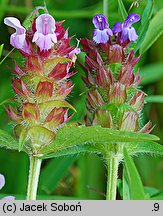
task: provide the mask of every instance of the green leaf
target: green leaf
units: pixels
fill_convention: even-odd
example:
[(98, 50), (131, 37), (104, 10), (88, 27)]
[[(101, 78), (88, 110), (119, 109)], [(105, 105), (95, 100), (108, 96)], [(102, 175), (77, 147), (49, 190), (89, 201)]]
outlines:
[(146, 35), (144, 40), (140, 47), (140, 54), (142, 54), (148, 50), (159, 37), (163, 32), (163, 21), (162, 23), (163, 17), (163, 9), (161, 9), (155, 16), (151, 21)]
[[(139, 142), (143, 141), (144, 142), (148, 140), (158, 140), (159, 138), (153, 135), (145, 134), (141, 133), (129, 132), (114, 130), (110, 128), (103, 128), (99, 126), (92, 126), (88, 127), (84, 126), (68, 126), (70, 127), (65, 127), (59, 130), (56, 136), (56, 139), (49, 145), (45, 147), (41, 150), (40, 149), (39, 154), (50, 154), (49, 157), (59, 156), (64, 155), (89, 151), (89, 152), (93, 151), (94, 152), (101, 152), (102, 149), (105, 153), (105, 150), (106, 146), (104, 145), (112, 144), (128, 142)], [(42, 158), (48, 158), (48, 156), (47, 155)], [(90, 145), (88, 146), (86, 150), (86, 145)]]
[(125, 167), (123, 169), (123, 187), (122, 185), (123, 191), (123, 200), (130, 200), (130, 196), (129, 185), (127, 179), (127, 175)]
[(152, 200), (163, 200), (163, 192), (159, 194), (158, 195), (151, 198), (149, 199)]
[[(51, 193), (57, 188), (58, 184), (67, 173), (69, 169), (72, 165), (76, 159), (76, 157), (66, 157), (64, 158), (56, 158), (50, 161), (47, 164), (43, 169), (41, 173), (39, 184), (39, 191), (41, 192), (43, 191), (47, 193), (48, 194), (53, 194)], [(53, 173), (52, 171), (53, 169)]]
[(153, 8), (154, 0), (147, 0), (147, 3), (145, 8), (141, 17), (141, 23), (142, 27), (148, 20), (149, 22), (149, 19), (151, 15), (151, 8)]
[(149, 23), (150, 20), (153, 12), (154, 2), (154, 0), (148, 0), (146, 7), (142, 16), (141, 25), (141, 26), (138, 32), (139, 32), (139, 36), (137, 42), (136, 40), (135, 52), (137, 52), (137, 51), (140, 47), (146, 35), (148, 29)]
[(161, 193), (162, 191), (159, 190), (155, 188), (151, 187), (149, 187), (145, 186), (144, 189), (145, 193), (149, 194), (149, 197), (152, 197), (157, 195)]
[[(143, 80), (141, 82), (142, 85), (145, 85), (153, 83), (157, 81), (158, 81), (163, 78), (163, 65), (162, 63), (158, 63), (156, 64), (150, 64), (146, 66), (143, 67), (140, 72), (140, 75), (143, 76)], [(153, 72), (156, 71), (156, 73)]]
[(128, 14), (123, 3), (123, 0), (118, 0), (118, 4), (121, 15), (124, 21), (127, 17), (128, 15)]
[(128, 181), (129, 185), (130, 193), (130, 199), (133, 200), (145, 200), (146, 198), (146, 197), (143, 186), (142, 182), (135, 165), (133, 161), (128, 153), (127, 149), (124, 146), (124, 159), (125, 165), (127, 176)]
[(155, 188), (149, 187), (144, 187), (145, 192), (149, 195), (149, 199), (152, 200), (163, 200), (163, 191), (159, 190)]
[(27, 132), (29, 132), (27, 130), (23, 129), (20, 134), (19, 141), (19, 151), (21, 151), (23, 147), (27, 136)]
[(139, 143), (133, 144), (133, 148), (132, 149), (130, 144), (129, 150), (131, 154), (144, 153), (154, 155), (158, 155), (163, 156), (163, 145), (161, 145), (157, 143), (152, 141), (147, 141), (149, 142), (143, 142)]
[(123, 198), (123, 191), (122, 180), (120, 179), (117, 180), (117, 185), (118, 191), (120, 195), (121, 198)]
[(5, 131), (1, 130), (0, 131), (0, 147), (6, 147), (8, 149), (13, 149), (18, 150), (18, 142), (9, 134)]
[(161, 95), (151, 95), (146, 97), (145, 98), (145, 102), (150, 103), (163, 103), (163, 96)]
[(57, 157), (61, 157), (77, 155), (83, 153), (88, 153), (101, 154), (102, 152), (105, 153), (103, 149), (101, 151), (100, 148), (99, 149), (98, 145), (81, 144), (80, 144), (78, 145), (73, 146), (65, 148), (64, 148), (61, 150), (56, 151), (52, 153), (48, 153), (43, 156), (42, 156), (39, 158), (46, 159)]
[(1, 44), (0, 47), (0, 59), (2, 54), (2, 53), (4, 45), (5, 44)]

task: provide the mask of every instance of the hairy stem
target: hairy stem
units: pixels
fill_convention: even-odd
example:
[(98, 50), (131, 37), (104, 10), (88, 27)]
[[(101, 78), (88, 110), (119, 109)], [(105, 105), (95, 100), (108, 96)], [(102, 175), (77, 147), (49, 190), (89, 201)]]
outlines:
[(29, 174), (28, 183), (27, 196), (27, 200), (36, 200), (37, 193), (38, 183), (40, 172), (41, 164), (42, 160), (37, 158), (33, 156), (30, 156), (30, 163)]
[(106, 200), (116, 200), (117, 186), (118, 171), (118, 167), (119, 163), (118, 157), (114, 156), (113, 156), (108, 159), (107, 170), (108, 168), (107, 184), (106, 196)]
[(108, 17), (108, 0), (103, 0), (103, 13), (106, 17), (107, 19)]

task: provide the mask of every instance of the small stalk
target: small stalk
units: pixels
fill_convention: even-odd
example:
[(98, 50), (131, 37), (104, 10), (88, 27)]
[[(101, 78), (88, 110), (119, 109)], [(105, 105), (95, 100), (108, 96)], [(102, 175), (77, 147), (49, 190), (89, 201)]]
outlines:
[(107, 19), (108, 17), (108, 0), (103, 0), (103, 13), (106, 17)]
[(38, 181), (40, 173), (41, 164), (42, 160), (35, 157), (31, 155), (30, 157), (30, 161), (29, 176), (28, 181), (27, 198), (25, 199), (30, 200), (36, 200), (38, 184)]
[(107, 170), (108, 168), (107, 184), (106, 196), (106, 200), (116, 200), (117, 186), (118, 171), (118, 167), (119, 163), (118, 157), (114, 156), (115, 157), (111, 157), (108, 159)]

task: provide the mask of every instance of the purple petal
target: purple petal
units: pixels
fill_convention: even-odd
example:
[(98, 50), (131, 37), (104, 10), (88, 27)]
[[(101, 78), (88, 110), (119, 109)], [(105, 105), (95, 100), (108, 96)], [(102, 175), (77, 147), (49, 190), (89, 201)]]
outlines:
[(23, 48), (25, 44), (25, 34), (17, 35), (19, 34), (15, 33), (11, 35), (10, 40), (10, 44), (14, 47), (18, 49), (23, 49)]
[(128, 37), (130, 41), (136, 41), (138, 39), (138, 35), (136, 33), (135, 29), (133, 27), (129, 27), (131, 28), (128, 28)]
[(18, 19), (14, 17), (8, 17), (4, 19), (4, 23), (9, 26), (15, 29), (17, 34), (24, 34), (26, 31), (27, 30), (23, 27)]
[(100, 43), (104, 43), (108, 42), (110, 34), (111, 35), (112, 35), (112, 31), (107, 29), (102, 30), (102, 31), (98, 29), (95, 29), (93, 33), (93, 39), (95, 43), (99, 44)]
[(114, 34), (118, 33), (122, 31), (122, 24), (119, 22), (118, 22), (113, 26), (112, 31)]
[(15, 197), (13, 196), (7, 196), (5, 197), (4, 197), (0, 200), (15, 200)]
[(25, 36), (26, 38), (25, 32), (26, 34), (26, 29), (23, 27), (18, 19), (14, 17), (8, 17), (4, 19), (4, 23), (9, 26), (15, 29), (16, 31), (15, 33), (11, 35), (10, 40), (10, 44), (14, 47), (18, 49), (22, 49), (24, 45), (25, 41)]
[(101, 14), (98, 14), (94, 16), (92, 21), (95, 27), (96, 28), (100, 30), (103, 30), (109, 28), (109, 25), (105, 16)]
[(137, 22), (140, 20), (140, 15), (134, 13), (129, 15), (128, 16), (126, 19), (123, 23), (124, 27), (128, 27)]
[(0, 190), (4, 187), (5, 183), (5, 179), (3, 175), (1, 173), (0, 176)]
[(41, 33), (36, 32), (34, 35), (32, 42), (35, 42), (42, 52), (42, 50), (48, 50), (52, 48), (55, 42), (56, 44), (57, 40), (57, 39), (55, 34), (52, 34), (44, 35)]
[(37, 30), (34, 35), (32, 42), (35, 42), (42, 52), (42, 50), (47, 50), (51, 49), (55, 42), (56, 44), (57, 42), (57, 38), (55, 32), (54, 32), (56, 28), (55, 24), (55, 20), (54, 19), (51, 15), (47, 14), (41, 14), (36, 20), (36, 30)]
[(47, 14), (43, 14), (39, 16), (36, 20), (36, 28), (38, 32), (43, 34), (45, 35), (49, 34), (53, 34), (56, 28), (55, 24), (55, 20), (54, 19), (51, 15)]
[(122, 29), (121, 40), (123, 42), (127, 41), (129, 38), (129, 41), (136, 41), (138, 39), (138, 35), (136, 33), (135, 29), (132, 27), (127, 27), (129, 28), (124, 28)]
[(4, 23), (9, 26), (15, 29), (17, 31), (11, 35), (10, 40), (10, 44), (14, 47), (21, 50), (25, 53), (29, 54), (30, 53), (30, 49), (26, 40), (26, 29), (23, 27), (18, 19), (14, 17), (8, 17), (4, 19)]
[(106, 32), (107, 32), (108, 36), (112, 36), (113, 34), (112, 30), (109, 28), (108, 28)]
[(127, 28), (122, 28), (121, 41), (124, 42), (128, 39), (128, 32)]

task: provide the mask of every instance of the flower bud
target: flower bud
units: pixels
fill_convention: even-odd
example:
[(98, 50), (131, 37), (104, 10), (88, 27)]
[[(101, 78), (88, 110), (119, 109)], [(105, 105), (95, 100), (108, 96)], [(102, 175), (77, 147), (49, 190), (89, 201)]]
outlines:
[(44, 127), (45, 127), (50, 130), (55, 131), (57, 131), (58, 127), (62, 126), (60, 125), (64, 126), (62, 125), (65, 124), (68, 119), (70, 119), (70, 117), (72, 116), (68, 117), (67, 116), (68, 109), (58, 108), (54, 108), (49, 114), (46, 118), (44, 123)]
[(12, 120), (16, 122), (21, 122), (22, 120), (21, 115), (17, 114), (15, 110), (9, 105), (7, 109), (5, 110), (8, 115), (11, 119)]
[(144, 98), (145, 94), (143, 92), (139, 91), (137, 91), (134, 95), (130, 101), (130, 104), (135, 111), (140, 112), (142, 109), (144, 105)]
[(153, 127), (152, 124), (150, 121), (139, 131), (142, 133), (147, 133), (148, 134), (154, 129), (155, 125)]
[(123, 49), (120, 45), (116, 44), (115, 45), (111, 45), (109, 51), (108, 56), (108, 60), (109, 64), (118, 63), (122, 63), (122, 60), (123, 62), (125, 55), (124, 57)]
[(99, 125), (106, 128), (112, 128), (113, 126), (113, 122), (112, 117), (109, 111), (107, 110), (97, 110), (95, 113), (93, 124), (94, 125)]
[(98, 92), (97, 90), (93, 90), (88, 93), (87, 107), (89, 108), (93, 108), (94, 109), (103, 105), (104, 105), (104, 102), (101, 96)]
[(110, 86), (109, 92), (108, 95), (108, 99), (109, 103), (120, 105), (119, 104), (125, 103), (127, 97), (126, 90), (125, 86), (118, 82), (116, 82), (111, 85)]
[(119, 125), (120, 130), (125, 131), (133, 131), (133, 132), (138, 130), (138, 117), (139, 117), (137, 113), (132, 111), (129, 111), (124, 113), (120, 122), (120, 127)]

